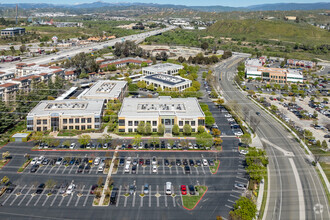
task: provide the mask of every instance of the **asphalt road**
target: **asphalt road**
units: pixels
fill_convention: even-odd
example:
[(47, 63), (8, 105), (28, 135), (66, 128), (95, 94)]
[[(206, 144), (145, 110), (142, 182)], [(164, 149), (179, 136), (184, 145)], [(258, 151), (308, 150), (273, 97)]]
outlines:
[[(317, 174), (314, 167), (307, 161), (305, 154), (303, 150), (295, 139), (274, 119), (263, 111), (243, 94), (233, 83), (234, 76), (236, 72), (237, 63), (243, 57), (235, 56), (220, 64), (216, 71), (220, 79), (221, 89), (226, 100), (236, 100), (238, 104), (250, 110), (242, 113), (248, 118), (253, 115), (255, 116), (257, 112), (261, 112), (260, 121), (256, 131), (260, 139), (266, 140), (265, 147), (267, 154), (270, 159), (269, 168), (270, 186), (268, 207), (263, 219), (330, 219), (329, 206), (323, 187)], [(285, 156), (285, 151), (294, 153), (292, 156)]]

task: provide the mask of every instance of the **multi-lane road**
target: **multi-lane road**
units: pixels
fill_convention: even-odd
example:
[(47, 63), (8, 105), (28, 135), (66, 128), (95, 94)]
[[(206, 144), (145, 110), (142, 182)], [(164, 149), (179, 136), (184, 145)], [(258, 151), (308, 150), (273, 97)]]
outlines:
[[(99, 43), (95, 43), (85, 46), (78, 47), (74, 47), (71, 49), (65, 51), (61, 51), (55, 54), (40, 57), (27, 59), (23, 61), (29, 63), (43, 64), (58, 60), (62, 58), (64, 59), (66, 57), (71, 57), (79, 53), (84, 52), (91, 52), (91, 50), (98, 50), (107, 47), (115, 45), (118, 42), (122, 42), (128, 40), (140, 42), (142, 40), (150, 36), (156, 35), (176, 28), (175, 26), (169, 26), (163, 29), (155, 30), (127, 36), (111, 40)], [(1, 71), (15, 70), (15, 64), (18, 62), (13, 62), (15, 63), (5, 63), (0, 65), (0, 67)]]
[(304, 151), (288, 131), (273, 118), (265, 112), (264, 112), (244, 94), (238, 89), (234, 83), (234, 79), (238, 62), (245, 59), (241, 56), (235, 56), (222, 63), (216, 69), (216, 73), (219, 78), (220, 87), (226, 100), (236, 100), (239, 105), (248, 108), (250, 111), (243, 111), (246, 117), (256, 116), (256, 112), (261, 112), (260, 118), (260, 123), (255, 131), (264, 145), (269, 158), (269, 189), (264, 218), (268, 220), (272, 219), (276, 220), (285, 219), (297, 219), (301, 220), (308, 219), (330, 219), (329, 206), (323, 187), (315, 169), (307, 160)]

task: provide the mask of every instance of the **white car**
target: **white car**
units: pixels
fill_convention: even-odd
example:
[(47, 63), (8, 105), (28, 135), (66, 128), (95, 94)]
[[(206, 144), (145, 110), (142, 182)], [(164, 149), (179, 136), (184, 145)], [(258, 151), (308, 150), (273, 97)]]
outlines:
[(144, 143), (140, 142), (138, 149), (143, 149), (143, 144)]
[(237, 183), (233, 186), (237, 189), (242, 190), (246, 190), (246, 186), (242, 184), (238, 183)]
[(100, 161), (100, 157), (96, 157), (94, 161), (94, 165), (99, 165)]
[(70, 149), (74, 149), (76, 146), (76, 144), (75, 143), (71, 143), (70, 148)]
[(227, 121), (230, 122), (234, 122), (236, 120), (233, 118), (227, 118)]
[(235, 130), (234, 135), (238, 136), (242, 136), (243, 134), (244, 133), (240, 131), (236, 131)]
[(168, 143), (167, 144), (167, 149), (172, 149), (171, 145)]
[(71, 195), (72, 194), (75, 187), (75, 186), (73, 183), (69, 185), (66, 191), (66, 194)]
[(208, 166), (208, 161), (206, 159), (202, 159), (203, 166)]
[(157, 173), (157, 166), (155, 165), (153, 165), (152, 171), (153, 173)]
[(225, 114), (224, 116), (227, 118), (231, 118), (233, 116), (230, 114)]
[(153, 157), (152, 160), (152, 165), (157, 165), (157, 161), (156, 157)]
[(250, 151), (244, 150), (242, 150), (241, 149), (240, 154), (245, 155)]
[(104, 168), (104, 163), (101, 163), (98, 167), (98, 172), (103, 172)]
[(128, 157), (126, 161), (127, 162), (125, 163), (130, 165), (131, 163), (131, 159), (132, 161), (131, 157)]
[(31, 165), (35, 165), (37, 163), (38, 157), (34, 157), (30, 163)]
[(36, 164), (39, 165), (40, 165), (44, 159), (46, 157), (42, 156), (41, 156), (37, 159)]

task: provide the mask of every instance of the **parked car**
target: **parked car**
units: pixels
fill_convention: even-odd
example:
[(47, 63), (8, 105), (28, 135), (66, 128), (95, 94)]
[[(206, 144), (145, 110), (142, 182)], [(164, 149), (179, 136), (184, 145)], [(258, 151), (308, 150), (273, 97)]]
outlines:
[(171, 195), (172, 193), (172, 183), (170, 182), (166, 182), (166, 195)]
[(41, 194), (43, 191), (45, 187), (45, 185), (46, 184), (42, 183), (37, 187), (36, 192), (36, 194)]
[(124, 166), (125, 160), (124, 158), (120, 158), (119, 162), (119, 166)]
[(157, 165), (153, 165), (152, 171), (153, 173), (157, 173)]
[(40, 165), (35, 164), (34, 166), (33, 164), (30, 170), (31, 173), (34, 173), (38, 170), (39, 166)]
[(155, 157), (152, 158), (152, 163), (153, 165), (157, 165), (157, 158)]
[(184, 166), (188, 165), (188, 163), (187, 159), (183, 159), (182, 165), (183, 164)]
[(208, 166), (208, 161), (206, 159), (202, 159), (203, 163), (203, 166)]
[(111, 205), (115, 205), (117, 201), (116, 202), (117, 198), (117, 194), (118, 188), (113, 188), (110, 198), (110, 203)]
[(185, 172), (185, 174), (190, 174), (190, 167), (186, 165), (184, 168)]
[(250, 151), (244, 150), (240, 150), (240, 154), (245, 155)]
[(38, 157), (34, 157), (30, 163), (31, 165), (35, 165), (37, 163)]
[(94, 160), (94, 165), (99, 165), (100, 161), (100, 157), (96, 157)]
[(187, 194), (187, 190), (186, 185), (181, 185), (181, 193), (182, 195), (186, 195)]
[(164, 165), (167, 166), (169, 165), (169, 160), (168, 159), (164, 159)]
[(56, 162), (55, 165), (61, 165), (63, 160), (63, 157), (59, 157)]
[(76, 147), (76, 143), (71, 143), (70, 148), (70, 149), (74, 149)]
[(140, 158), (139, 161), (139, 165), (144, 165), (144, 159)]
[(176, 159), (176, 164), (177, 166), (181, 166), (181, 160), (180, 159)]
[(85, 166), (83, 164), (79, 166), (77, 172), (78, 173), (82, 173), (84, 169)]
[(242, 190), (246, 190), (246, 185), (238, 183), (237, 183), (233, 186), (237, 189)]
[(149, 184), (146, 183), (144, 186), (143, 192), (145, 193), (143, 194), (148, 194), (149, 192)]
[(38, 165), (42, 164), (42, 160), (43, 161), (45, 157), (44, 156), (40, 156), (37, 160), (36, 164)]
[(90, 192), (90, 194), (94, 194), (98, 187), (98, 186), (99, 185), (96, 184), (92, 185)]
[(211, 159), (209, 159), (208, 164), (209, 162), (209, 166), (214, 166), (215, 164), (213, 160)]
[(135, 174), (137, 169), (137, 165), (133, 165), (132, 168), (132, 174)]
[(197, 166), (201, 166), (201, 161), (200, 160), (196, 160), (196, 164)]
[(90, 171), (91, 167), (88, 163), (85, 167), (84, 172), (84, 173), (88, 173)]
[(104, 170), (104, 165), (106, 164), (102, 163), (98, 166), (98, 172), (103, 172)]
[(42, 165), (47, 165), (48, 164), (50, 160), (48, 158), (44, 158), (43, 162), (42, 160)]
[(193, 185), (189, 185), (188, 187), (190, 195), (195, 195), (195, 187)]
[(150, 159), (146, 159), (146, 165), (150, 165)]
[(75, 189), (75, 184), (71, 183), (68, 187), (66, 191), (66, 194), (71, 195), (72, 194), (74, 189)]
[(131, 186), (130, 184), (129, 191), (130, 195), (134, 194), (136, 189), (136, 186), (132, 184)]

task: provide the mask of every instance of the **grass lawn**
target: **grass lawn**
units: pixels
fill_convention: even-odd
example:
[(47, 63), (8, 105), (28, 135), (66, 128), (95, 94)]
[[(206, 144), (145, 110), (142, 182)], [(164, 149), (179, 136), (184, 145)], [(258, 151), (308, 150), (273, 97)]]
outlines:
[[(319, 177), (324, 189), (325, 189), (326, 196), (329, 204), (330, 202), (330, 189), (327, 189), (327, 187), (318, 168), (316, 170), (319, 176)], [(329, 171), (330, 165), (323, 162), (320, 163), (320, 164), (322, 167), (324, 171), (327, 176), (328, 180), (329, 178)]]
[(8, 159), (3, 159), (5, 160), (0, 160), (0, 169), (2, 169), (2, 167), (10, 160)]
[(193, 209), (197, 204), (206, 191), (207, 189), (207, 187), (205, 186), (195, 186), (197, 192), (198, 190), (198, 195), (192, 195), (188, 194), (186, 195), (182, 195), (183, 205), (185, 208), (189, 209)]
[(319, 162), (329, 181), (330, 181), (330, 163), (323, 162)]
[(32, 160), (32, 158), (28, 159), (24, 162), (24, 163), (18, 170), (17, 172), (23, 172), (24, 170), (29, 164)]
[(211, 166), (209, 167), (212, 174), (215, 174), (217, 172), (219, 164), (220, 164), (220, 160), (216, 160), (215, 162), (214, 160), (214, 166)]

